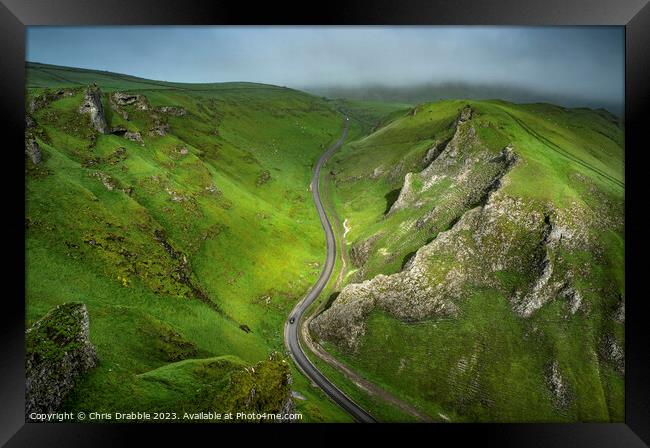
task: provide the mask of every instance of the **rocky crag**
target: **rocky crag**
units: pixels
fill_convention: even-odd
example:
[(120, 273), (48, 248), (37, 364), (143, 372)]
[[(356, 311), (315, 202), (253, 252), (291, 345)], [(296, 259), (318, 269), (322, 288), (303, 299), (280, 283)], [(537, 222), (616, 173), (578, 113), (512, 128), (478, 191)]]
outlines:
[[(407, 173), (400, 194), (388, 213), (393, 214), (404, 208), (427, 210), (412, 225), (417, 228), (429, 226), (436, 237), (432, 242), (420, 248), (404, 267), (404, 271), (391, 275), (381, 275), (361, 283), (353, 283), (344, 288), (332, 307), (312, 321), (311, 329), (321, 338), (335, 341), (351, 349), (355, 348), (364, 332), (364, 320), (376, 306), (405, 321), (417, 321), (436, 316), (453, 316), (457, 313), (456, 301), (463, 297), (463, 286), (467, 284), (500, 287), (495, 273), (506, 270), (515, 271), (532, 280), (525, 285), (508, 292), (514, 312), (525, 319), (551, 300), (559, 299), (567, 301), (569, 315), (588, 310), (588, 305), (582, 301), (583, 294), (573, 280), (589, 275), (590, 266), (578, 266), (567, 261), (564, 255), (566, 251), (588, 250), (595, 253), (603, 252), (592, 232), (594, 228), (602, 231), (623, 226), (620, 219), (580, 205), (576, 202), (563, 209), (555, 209), (551, 204), (537, 203), (505, 194), (501, 188), (508, 180), (508, 174), (520, 160), (511, 144), (496, 154), (488, 149), (478, 137), (472, 122), (472, 109), (466, 106), (457, 117), (453, 138), (442, 148), (437, 141), (424, 157), (428, 164), (420, 173)], [(378, 235), (352, 246), (351, 257), (356, 266), (363, 266)], [(434, 199), (426, 193), (444, 179), (451, 180), (451, 185)], [(450, 224), (449, 230), (437, 233)]]
[(69, 392), (74, 388), (80, 377), (97, 364), (98, 358), (94, 347), (89, 338), (89, 316), (85, 305), (81, 303), (67, 303), (56, 307), (26, 331), (26, 419), (32, 413), (48, 413), (55, 412)]
[(109, 133), (109, 128), (104, 114), (104, 110), (102, 102), (102, 93), (98, 86), (92, 85), (86, 89), (83, 101), (79, 108), (79, 113), (89, 115), (91, 123), (94, 129), (101, 134), (105, 134)]
[[(459, 111), (448, 132), (440, 132), (424, 152), (420, 162), (403, 162), (421, 170), (406, 173), (396, 200), (360, 239), (351, 241), (350, 258), (356, 270), (351, 282), (344, 286), (331, 305), (309, 323), (315, 340), (332, 345), (351, 360), (360, 357), (369, 363), (375, 363), (376, 348), (368, 347), (409, 324), (455, 322), (469, 347), (483, 347), (480, 334), (466, 333), (467, 326), (484, 325), (468, 321), (469, 302), (477, 295), (492, 293), (527, 338), (554, 338), (567, 333), (569, 325), (590, 328), (577, 343), (586, 348), (585, 359), (624, 375), (624, 354), (618, 325), (624, 321), (624, 295), (611, 275), (603, 273), (612, 263), (611, 235), (623, 234), (623, 204), (607, 191), (620, 187), (596, 182), (593, 177), (574, 171), (554, 182), (570, 182), (571, 192), (580, 191), (559, 202), (551, 194), (530, 193), (521, 183), (536, 161), (517, 134), (507, 133), (507, 118), (485, 117), (485, 110), (466, 106)], [(461, 392), (444, 397), (457, 412), (469, 412), (466, 403), (477, 400), (491, 408), (498, 399), (476, 372), (498, 368), (494, 365), (478, 367), (480, 349), (419, 347), (413, 351), (434, 351), (443, 360), (456, 349), (459, 357), (442, 379), (426, 379)], [(580, 388), (575, 366), (570, 366), (565, 355), (558, 355), (564, 348), (546, 348), (536, 375), (557, 415), (567, 419), (575, 410)], [(366, 168), (379, 181), (391, 182), (384, 175), (392, 170), (385, 165)], [(404, 260), (398, 272), (373, 274), (397, 258)], [(424, 231), (426, 242), (410, 254), (408, 246), (416, 237), (420, 242)], [(398, 355), (406, 365), (411, 361), (411, 348), (403, 348)], [(370, 318), (391, 328), (375, 327), (372, 336), (368, 336)], [(376, 316), (389, 316), (401, 324), (387, 324), (387, 318)], [(505, 348), (503, 362), (512, 362)], [(496, 353), (504, 348), (490, 347), (489, 351)], [(402, 120), (415, 120), (414, 114)], [(349, 177), (347, 182), (362, 182)], [(515, 136), (510, 142), (502, 137)]]

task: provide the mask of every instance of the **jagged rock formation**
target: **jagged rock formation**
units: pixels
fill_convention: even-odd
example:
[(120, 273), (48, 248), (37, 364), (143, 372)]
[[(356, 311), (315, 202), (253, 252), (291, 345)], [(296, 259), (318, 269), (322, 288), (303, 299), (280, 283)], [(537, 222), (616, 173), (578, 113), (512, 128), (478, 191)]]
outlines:
[(432, 145), (427, 151), (424, 158), (423, 157), (422, 164), (423, 168), (427, 167), (440, 155), (450, 141), (442, 141), (436, 140)]
[(57, 306), (26, 331), (26, 420), (32, 412), (43, 413), (55, 412), (66, 396), (74, 387), (80, 376), (97, 365), (97, 357), (95, 349), (89, 339), (89, 316), (85, 305), (81, 303), (68, 303)]
[(42, 160), (42, 153), (37, 138), (49, 144), (49, 138), (43, 128), (38, 126), (37, 122), (31, 115), (26, 113), (25, 116), (25, 153), (35, 165), (39, 165)]
[(41, 163), (42, 157), (40, 148), (35, 138), (31, 137), (27, 137), (25, 141), (25, 153), (29, 156), (33, 163), (37, 165)]
[[(461, 112), (456, 122), (453, 137), (447, 142), (437, 142), (428, 150), (424, 160), (426, 166), (419, 174), (407, 173), (399, 196), (390, 209), (389, 214), (411, 206), (421, 207), (427, 200), (422, 196), (442, 179), (452, 178), (455, 198), (450, 197), (451, 201), (446, 208), (457, 208), (454, 214), (458, 215), (458, 210), (475, 205), (482, 200), (489, 191), (497, 187), (499, 180), (517, 162), (517, 157), (512, 147), (503, 148), (500, 154), (496, 155), (488, 149), (477, 136), (476, 129), (471, 123), (472, 111), (471, 107), (465, 107)], [(434, 219), (436, 211), (428, 219)], [(420, 222), (420, 227), (426, 223)]]
[[(558, 210), (551, 202), (534, 201), (509, 195), (503, 191), (509, 180), (509, 174), (521, 161), (511, 145), (496, 153), (486, 148), (479, 138), (472, 122), (473, 111), (467, 106), (459, 115), (453, 137), (435, 157), (431, 156), (429, 165), (420, 173), (407, 173), (398, 201), (393, 204), (389, 214), (405, 208), (416, 209), (430, 203), (434, 206), (414, 222), (402, 222), (406, 229), (433, 226), (437, 236), (429, 243), (423, 246), (405, 263), (402, 271), (391, 275), (379, 275), (366, 281), (347, 285), (328, 309), (312, 320), (310, 328), (318, 338), (331, 341), (349, 350), (355, 350), (365, 332), (365, 321), (373, 309), (382, 309), (401, 321), (419, 321), (434, 317), (457, 316), (459, 301), (466, 297), (468, 288), (481, 287), (498, 289), (509, 299), (513, 312), (522, 318), (528, 318), (550, 301), (559, 300), (565, 302), (567, 316), (590, 310), (583, 296), (588, 292), (578, 280), (589, 276), (593, 266), (576, 264), (565, 255), (571, 251), (582, 250), (597, 254), (602, 252), (592, 230), (604, 231), (621, 223), (607, 223), (606, 215), (576, 202)], [(437, 195), (435, 204), (425, 193), (442, 178), (451, 179), (451, 185)], [(368, 257), (369, 245), (365, 240), (352, 251), (361, 266)], [(516, 286), (503, 284), (499, 279), (499, 272), (514, 272), (521, 280)], [(617, 350), (609, 340), (603, 353), (619, 365)], [(441, 223), (450, 223), (449, 229), (440, 228)]]
[(101, 134), (108, 134), (110, 130), (107, 124), (101, 99), (102, 95), (101, 91), (97, 85), (92, 85), (87, 88), (84, 97), (83, 101), (79, 109), (79, 113), (85, 114), (89, 114), (91, 123), (94, 129)]
[(593, 243), (582, 226), (581, 215), (592, 221), (596, 216), (586, 217), (586, 211), (571, 213), (560, 211), (540, 212), (545, 209), (543, 204), (530, 204), (495, 191), (486, 204), (470, 210), (448, 231), (440, 233), (437, 238), (419, 250), (403, 271), (389, 276), (381, 275), (359, 284), (350, 284), (343, 289), (332, 306), (312, 321), (311, 328), (320, 338), (337, 342), (354, 350), (365, 331), (365, 319), (374, 308), (381, 308), (403, 321), (417, 321), (436, 316), (455, 316), (457, 311), (456, 302), (463, 297), (463, 289), (469, 285), (483, 284), (488, 287), (502, 288), (494, 273), (506, 270), (518, 272), (532, 280), (523, 288), (504, 292), (511, 297), (513, 311), (523, 317), (529, 317), (551, 299), (570, 297), (567, 313), (573, 314), (581, 308), (580, 292), (573, 279), (586, 272), (579, 272), (561, 256), (562, 249), (585, 247)]

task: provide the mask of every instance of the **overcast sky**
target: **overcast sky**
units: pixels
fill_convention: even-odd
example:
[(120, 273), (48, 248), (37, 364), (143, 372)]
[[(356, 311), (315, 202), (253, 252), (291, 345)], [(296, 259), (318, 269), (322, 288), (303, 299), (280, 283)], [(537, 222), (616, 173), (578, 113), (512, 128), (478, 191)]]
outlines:
[(372, 84), (395, 86), (444, 82), (461, 82), (505, 85), (555, 94), (576, 96), (598, 101), (622, 103), (624, 92), (624, 29), (620, 27), (374, 27), (29, 27), (27, 33), (27, 60), (53, 64), (106, 70), (159, 80), (193, 82), (251, 81), (301, 88), (319, 86), (361, 86)]

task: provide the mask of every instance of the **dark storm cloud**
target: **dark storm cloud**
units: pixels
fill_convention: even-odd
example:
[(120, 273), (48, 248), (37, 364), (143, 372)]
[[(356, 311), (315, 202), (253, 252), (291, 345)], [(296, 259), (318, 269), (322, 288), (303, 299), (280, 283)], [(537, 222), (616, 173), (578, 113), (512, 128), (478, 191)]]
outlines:
[(27, 59), (31, 61), (115, 71), (148, 78), (186, 82), (252, 81), (302, 88), (330, 86), (359, 87), (374, 85), (405, 87), (422, 84), (455, 83), (490, 85), (584, 99), (594, 103), (622, 103), (624, 91), (624, 31), (620, 27), (269, 27), (31, 27), (28, 31)]

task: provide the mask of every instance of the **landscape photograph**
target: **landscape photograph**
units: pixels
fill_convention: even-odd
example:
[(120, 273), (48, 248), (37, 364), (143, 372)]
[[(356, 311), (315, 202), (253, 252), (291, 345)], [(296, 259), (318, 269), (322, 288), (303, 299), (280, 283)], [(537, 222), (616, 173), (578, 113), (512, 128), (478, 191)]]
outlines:
[(140, 423), (560, 423), (625, 421), (625, 34), (624, 27), (388, 26), (28, 26), (26, 35), (25, 90), (25, 420), (29, 422)]

